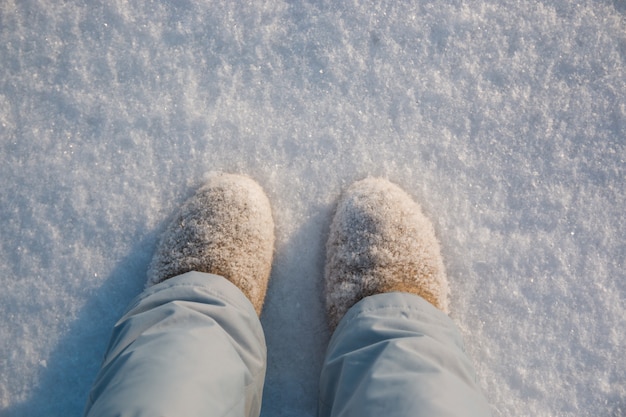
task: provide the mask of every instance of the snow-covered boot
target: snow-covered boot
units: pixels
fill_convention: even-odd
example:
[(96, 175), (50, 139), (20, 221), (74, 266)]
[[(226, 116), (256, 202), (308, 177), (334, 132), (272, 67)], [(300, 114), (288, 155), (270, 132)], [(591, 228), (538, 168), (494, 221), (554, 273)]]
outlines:
[(172, 277), (191, 271), (205, 272), (220, 275), (232, 282), (250, 299), (259, 315), (261, 311), (267, 288), (274, 248), (274, 225), (269, 201), (261, 187), (250, 178), (232, 174), (212, 173), (205, 185), (200, 188), (192, 198), (185, 202), (162, 236), (149, 268), (147, 287)]
[(447, 314), (448, 284), (438, 242), (432, 224), (423, 214), (419, 205), (411, 199), (409, 195), (397, 186), (384, 179), (368, 178), (352, 185), (341, 196), (331, 227), (327, 246), (325, 276), (326, 305), (330, 328), (334, 329), (347, 310), (362, 298), (379, 293), (399, 291), (417, 294)]

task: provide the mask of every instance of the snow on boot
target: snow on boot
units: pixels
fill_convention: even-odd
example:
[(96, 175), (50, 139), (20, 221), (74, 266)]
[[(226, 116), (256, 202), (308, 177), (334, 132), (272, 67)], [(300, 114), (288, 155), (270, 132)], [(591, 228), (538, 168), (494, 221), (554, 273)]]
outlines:
[(192, 198), (185, 202), (162, 236), (148, 271), (147, 287), (172, 277), (191, 271), (197, 271), (221, 275), (236, 285), (250, 300), (259, 315), (263, 305), (270, 273), (274, 244), (274, 227), (270, 204), (262, 188), (250, 178), (233, 174), (212, 173), (205, 185), (200, 188)]
[(399, 291), (411, 293), (420, 296), (447, 314), (448, 284), (438, 242), (432, 224), (422, 213), (420, 206), (409, 197), (402, 189), (386, 180), (375, 178), (368, 178), (351, 185), (341, 197), (331, 227), (327, 246), (325, 276), (326, 305), (330, 328), (334, 329), (348, 309), (364, 297), (379, 293)]

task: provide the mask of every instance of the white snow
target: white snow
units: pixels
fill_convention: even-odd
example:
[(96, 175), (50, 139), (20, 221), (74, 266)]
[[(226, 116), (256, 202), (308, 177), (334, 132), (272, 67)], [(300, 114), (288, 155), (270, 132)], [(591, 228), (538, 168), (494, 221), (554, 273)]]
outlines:
[(169, 217), (211, 170), (247, 173), (264, 187), (273, 205), (277, 238), (275, 261), (263, 321), (270, 353), (262, 416), (315, 416), (320, 365), (329, 336), (323, 313), (322, 281), (325, 243), (333, 207), (343, 187), (370, 174), (390, 178), (417, 199), (433, 221), (441, 242), (452, 293), (451, 314), (462, 332), (495, 416), (622, 416), (626, 414), (626, 275), (624, 271), (626, 255), (626, 4), (623, 0), (247, 1), (164, 0), (47, 2), (34, 0), (7, 0), (0, 2), (0, 300), (0, 416), (79, 416), (114, 324), (130, 300), (142, 289), (153, 248)]

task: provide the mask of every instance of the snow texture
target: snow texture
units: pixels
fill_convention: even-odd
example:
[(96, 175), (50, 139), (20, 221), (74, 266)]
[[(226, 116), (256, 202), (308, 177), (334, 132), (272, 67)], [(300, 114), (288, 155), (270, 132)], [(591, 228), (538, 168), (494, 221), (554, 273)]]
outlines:
[(243, 173), (257, 180), (269, 196), (276, 225), (275, 258), (262, 319), (268, 344), (268, 367), (262, 416), (315, 416), (320, 366), (329, 337), (324, 311), (323, 282), (324, 248), (337, 198), (348, 185), (371, 174), (396, 182), (420, 203), (440, 239), (451, 292), (450, 311), (461, 332), (495, 416), (626, 416), (626, 272), (626, 179), (626, 3), (622, 0), (205, 1), (197, 0), (76, 1), (6, 0), (0, 2), (0, 323), (0, 416), (79, 416), (114, 324), (132, 298), (141, 291), (158, 237), (181, 204), (202, 185), (208, 171)]

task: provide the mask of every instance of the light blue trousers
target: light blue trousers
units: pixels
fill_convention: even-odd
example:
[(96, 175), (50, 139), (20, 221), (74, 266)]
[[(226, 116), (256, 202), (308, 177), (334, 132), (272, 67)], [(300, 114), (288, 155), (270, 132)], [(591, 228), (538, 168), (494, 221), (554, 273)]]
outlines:
[[(168, 280), (145, 290), (131, 305), (128, 311), (115, 326), (102, 366), (90, 393), (85, 412), (88, 417), (149, 416), (258, 417), (260, 410), (266, 363), (266, 346), (260, 322), (253, 307), (239, 289), (222, 277), (204, 273), (190, 272)], [(489, 408), (476, 383), (473, 368), (463, 349), (459, 333), (450, 319), (419, 297), (402, 293), (390, 293), (368, 297), (353, 307), (341, 321), (330, 342), (320, 381), (320, 416), (386, 416), (489, 416)]]

